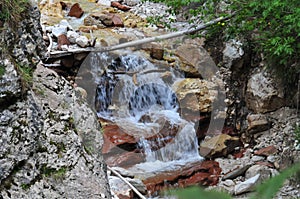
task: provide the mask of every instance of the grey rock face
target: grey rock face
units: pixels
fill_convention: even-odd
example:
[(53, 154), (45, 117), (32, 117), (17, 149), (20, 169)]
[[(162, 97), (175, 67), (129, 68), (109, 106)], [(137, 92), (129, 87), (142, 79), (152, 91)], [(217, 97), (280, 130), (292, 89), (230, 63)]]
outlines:
[(75, 95), (75, 91), (67, 81), (51, 70), (38, 65), (33, 75), (32, 87), (22, 90), (21, 78), (19, 74), (17, 63), (21, 66), (27, 66), (35, 68), (45, 49), (40, 31), (39, 14), (36, 6), (28, 9), (27, 17), (21, 22), (17, 31), (18, 35), (7, 27), (7, 30), (0, 33), (0, 50), (4, 50), (6, 46), (12, 46), (12, 48), (2, 52), (0, 60), (5, 69), (0, 78), (0, 198), (22, 199), (41, 198), (111, 198), (109, 190), (104, 161), (100, 153), (103, 140), (98, 122), (93, 112), (82, 98)]
[(251, 76), (247, 84), (246, 98), (247, 106), (255, 112), (258, 113), (263, 113), (273, 111), (279, 108), (284, 105), (284, 94), (282, 86), (276, 81), (265, 71), (259, 71)]
[(5, 67), (2, 69), (5, 70), (4, 75), (0, 77), (0, 102), (1, 104), (5, 103), (9, 103), (12, 100), (19, 97), (21, 94), (21, 85), (20, 78), (17, 73), (13, 64), (7, 59), (3, 60), (0, 60), (0, 68), (1, 66)]
[(0, 151), (1, 158), (0, 171), (0, 178), (1, 182), (0, 191), (4, 198), (41, 198), (49, 196), (51, 199), (56, 196), (59, 198), (110, 198), (103, 159), (100, 153), (102, 144), (102, 137), (97, 119), (92, 111), (83, 100), (76, 97), (71, 86), (54, 72), (39, 65), (34, 74), (34, 80), (33, 89), (29, 91), (26, 100), (12, 105), (9, 109), (2, 112), (0, 116), (1, 120), (1, 124)]

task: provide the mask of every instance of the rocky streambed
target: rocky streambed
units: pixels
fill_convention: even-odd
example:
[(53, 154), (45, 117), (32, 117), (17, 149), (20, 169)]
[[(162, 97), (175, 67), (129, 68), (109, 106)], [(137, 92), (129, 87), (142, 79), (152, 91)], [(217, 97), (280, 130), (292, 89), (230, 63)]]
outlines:
[[(133, 198), (138, 197), (131, 188), (112, 172), (105, 169), (105, 164), (119, 173), (147, 197), (156, 196), (164, 189), (199, 185), (212, 189), (225, 190), (237, 198), (247, 198), (256, 185), (271, 177), (299, 160), (299, 152), (295, 141), (294, 126), (299, 120), (297, 111), (285, 97), (284, 91), (280, 82), (262, 67), (263, 63), (251, 65), (250, 58), (240, 41), (230, 40), (217, 47), (210, 46), (203, 38), (191, 38), (187, 36), (133, 47), (108, 53), (89, 52), (94, 48), (100, 48), (169, 32), (163, 25), (155, 26), (147, 22), (146, 17), (160, 15), (166, 19), (170, 18), (176, 21), (171, 26), (181, 29), (189, 25), (177, 16), (169, 15), (164, 5), (134, 0), (112, 2), (108, 0), (88, 1), (45, 1), (37, 2), (41, 13), (42, 35), (26, 32), (40, 39), (38, 44), (34, 39), (14, 57), (30, 57), (35, 56), (43, 61), (37, 68), (33, 78), (33, 87), (26, 95), (25, 100), (19, 99), (22, 90), (19, 79), (9, 61), (5, 61), (6, 73), (2, 78), (4, 87), (1, 91), (1, 101), (8, 102), (9, 107), (1, 106), (1, 129), (7, 134), (2, 134), (3, 151), (2, 156), (1, 193), (4, 198), (56, 197), (79, 198)], [(300, 194), (300, 188), (296, 179), (288, 180), (278, 194), (277, 198), (297, 198)], [(221, 61), (214, 63), (213, 48), (217, 48), (222, 57)], [(19, 151), (11, 149), (13, 140)], [(9, 81), (17, 83), (12, 89)], [(34, 53), (38, 49), (46, 55)], [(42, 37), (46, 46), (40, 45)], [(100, 133), (99, 122), (102, 127), (102, 137)], [(35, 14), (29, 16), (39, 16), (34, 8)], [(175, 141), (182, 136), (181, 142)]]

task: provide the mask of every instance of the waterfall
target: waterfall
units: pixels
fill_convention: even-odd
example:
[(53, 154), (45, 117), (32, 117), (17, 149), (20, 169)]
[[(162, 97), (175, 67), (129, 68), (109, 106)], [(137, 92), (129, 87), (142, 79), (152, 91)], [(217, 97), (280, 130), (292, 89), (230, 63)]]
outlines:
[(123, 54), (96, 53), (90, 57), (89, 62), (96, 86), (95, 107), (98, 117), (108, 119), (115, 122), (122, 130), (138, 139), (138, 147), (145, 153), (147, 162), (163, 161), (161, 162), (178, 161), (201, 158), (198, 153), (198, 143), (193, 123), (185, 120), (180, 117), (180, 105), (172, 88), (173, 84), (184, 76), (169, 67), (160, 67), (155, 65), (138, 53), (127, 52)]

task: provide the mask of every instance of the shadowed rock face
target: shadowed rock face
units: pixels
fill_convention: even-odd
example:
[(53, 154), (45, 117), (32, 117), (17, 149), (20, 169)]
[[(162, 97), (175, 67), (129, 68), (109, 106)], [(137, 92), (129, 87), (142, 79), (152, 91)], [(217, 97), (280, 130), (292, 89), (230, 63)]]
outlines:
[[(9, 30), (1, 32), (1, 42), (0, 48), (3, 48), (4, 40), (13, 46), (12, 52), (4, 52), (0, 60), (5, 69), (4, 75), (0, 77), (1, 86), (0, 95), (0, 102), (5, 101), (10, 103), (0, 104), (0, 195), (5, 198), (110, 198), (103, 158), (100, 153), (103, 141), (98, 122), (94, 114), (81, 96), (76, 96), (73, 88), (68, 82), (53, 71), (37, 64), (43, 51), (43, 44), (40, 32), (39, 13), (36, 8), (32, 7), (28, 10), (27, 17), (20, 23), (18, 31), (22, 32), (22, 37), (14, 36), (15, 33)], [(28, 64), (31, 68), (36, 68), (32, 78), (31, 86), (25, 90), (17, 69), (16, 62), (22, 66)]]

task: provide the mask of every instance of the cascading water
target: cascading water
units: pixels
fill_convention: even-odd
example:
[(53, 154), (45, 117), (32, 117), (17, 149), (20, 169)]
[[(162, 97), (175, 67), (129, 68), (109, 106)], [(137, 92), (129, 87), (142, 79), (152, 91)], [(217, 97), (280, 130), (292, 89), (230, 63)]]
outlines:
[(131, 53), (123, 55), (114, 55), (106, 53), (96, 53), (90, 58), (91, 69), (94, 76), (96, 86), (95, 106), (98, 116), (115, 122), (121, 129), (139, 140), (138, 146), (145, 154), (147, 163), (160, 161), (162, 162), (202, 160), (198, 153), (198, 146), (197, 139), (193, 123), (185, 120), (180, 117), (180, 105), (176, 98), (175, 94), (171, 89), (173, 84), (177, 81), (183, 78), (181, 74), (169, 68), (158, 67), (139, 55)]

